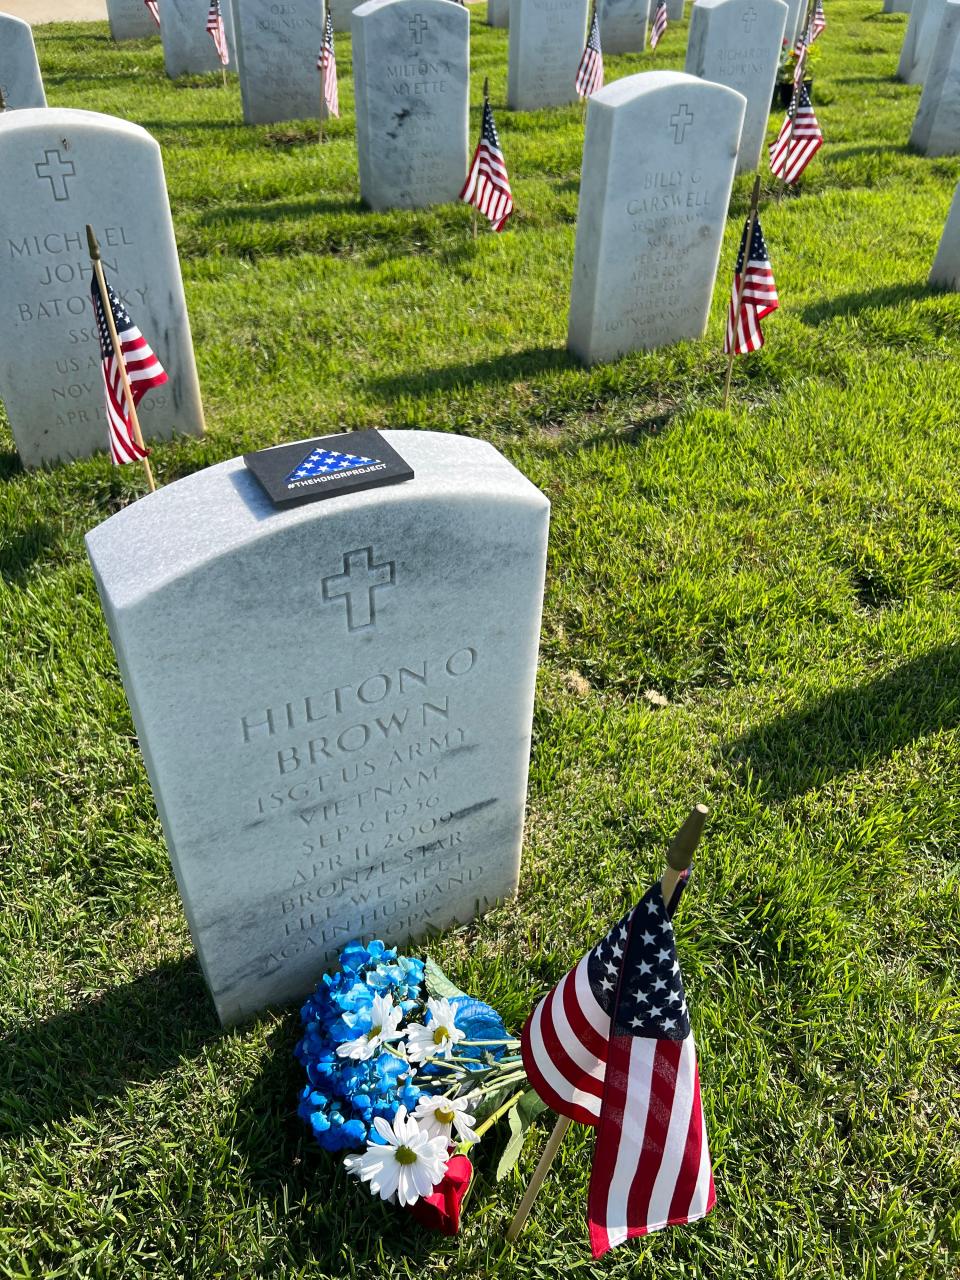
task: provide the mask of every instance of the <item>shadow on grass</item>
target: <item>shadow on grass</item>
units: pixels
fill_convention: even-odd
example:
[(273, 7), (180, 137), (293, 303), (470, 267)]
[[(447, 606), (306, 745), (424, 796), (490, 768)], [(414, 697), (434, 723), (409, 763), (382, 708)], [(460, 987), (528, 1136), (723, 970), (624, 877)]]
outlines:
[(418, 374), (413, 372), (370, 379), (365, 384), (366, 389), (384, 401), (389, 402), (401, 396), (420, 396), (485, 383), (521, 380), (548, 371), (580, 368), (578, 362), (562, 347), (550, 348), (536, 348), (472, 362), (456, 363)]
[(750, 760), (775, 800), (797, 795), (855, 769), (861, 769), (886, 758), (924, 736), (956, 728), (960, 723), (960, 645), (945, 645), (906, 662), (872, 682), (835, 691), (810, 706), (792, 711), (755, 729), (723, 747), (723, 755), (734, 760)]
[(201, 225), (245, 225), (251, 223), (272, 223), (291, 218), (297, 219), (322, 214), (330, 215), (344, 213), (360, 214), (366, 212), (358, 197), (351, 199), (314, 197), (299, 201), (282, 201), (242, 204), (215, 208), (201, 215), (198, 220)]
[(883, 153), (896, 153), (906, 155), (914, 155), (906, 142), (901, 144), (870, 144), (831, 148), (826, 158), (833, 162), (858, 156), (879, 155)]
[(856, 315), (868, 309), (890, 307), (931, 297), (931, 289), (924, 281), (910, 284), (880, 287), (872, 290), (846, 294), (810, 305), (801, 312), (801, 318), (806, 324), (816, 325), (826, 320), (840, 316)]
[(0, 481), (9, 480), (24, 473), (24, 467), (16, 450), (0, 450)]
[(11, 1033), (0, 1041), (0, 1130), (24, 1134), (123, 1092), (130, 1082), (153, 1078), (174, 1066), (182, 1057), (195, 1055), (203, 1044), (222, 1032), (195, 958), (175, 962), (170, 962), (65, 1012)]
[(20, 584), (26, 579), (33, 564), (43, 556), (57, 541), (58, 534), (54, 527), (46, 522), (40, 521), (28, 528), (14, 533), (0, 541), (0, 577), (8, 584)]

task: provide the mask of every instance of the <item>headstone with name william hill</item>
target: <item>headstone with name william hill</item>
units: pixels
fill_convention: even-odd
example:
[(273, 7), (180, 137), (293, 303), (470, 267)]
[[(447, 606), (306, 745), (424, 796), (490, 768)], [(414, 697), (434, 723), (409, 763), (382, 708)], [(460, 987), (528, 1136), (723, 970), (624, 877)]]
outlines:
[[(88, 548), (193, 938), (223, 1022), (307, 993), (347, 940), (359, 936), (400, 941), (475, 915), (515, 892), (519, 868), (549, 511), (546, 498), (489, 444), (449, 434), (389, 431), (353, 433), (285, 448), (282, 482), (294, 499), (327, 493), (325, 500), (276, 506), (239, 457), (189, 476), (122, 510), (87, 535)], [(385, 487), (337, 493), (340, 475), (361, 487), (383, 473), (383, 446), (394, 448), (414, 474)]]

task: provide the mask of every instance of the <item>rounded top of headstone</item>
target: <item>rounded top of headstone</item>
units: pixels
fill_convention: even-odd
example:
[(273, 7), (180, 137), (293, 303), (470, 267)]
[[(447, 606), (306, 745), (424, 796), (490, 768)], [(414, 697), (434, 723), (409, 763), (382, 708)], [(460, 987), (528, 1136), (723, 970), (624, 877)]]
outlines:
[(0, 12), (0, 25), (19, 26), (17, 27), (26, 28), (30, 31), (30, 24), (16, 16), (4, 12)]
[(639, 73), (612, 81), (591, 96), (589, 100), (588, 113), (593, 107), (614, 108), (657, 93), (682, 91), (686, 94), (693, 94), (701, 98), (705, 95), (721, 103), (724, 99), (739, 100), (745, 108), (746, 98), (735, 90), (683, 72), (662, 70)]
[(790, 6), (782, 0), (695, 0), (693, 10), (702, 10), (725, 9), (736, 10), (741, 8), (745, 11), (758, 8), (767, 12), (767, 14), (775, 13), (778, 9), (788, 11)]
[(352, 17), (365, 18), (390, 10), (431, 10), (442, 13), (448, 10), (462, 13), (467, 26), (469, 26), (469, 15), (466, 8), (456, 0), (366, 0), (366, 2), (355, 7), (352, 12)]
[(46, 133), (71, 132), (83, 132), (90, 135), (100, 134), (133, 138), (146, 142), (159, 149), (159, 144), (144, 128), (130, 121), (112, 115), (80, 109), (47, 107), (43, 108), (28, 108), (0, 113), (0, 130), (5, 134), (34, 131)]

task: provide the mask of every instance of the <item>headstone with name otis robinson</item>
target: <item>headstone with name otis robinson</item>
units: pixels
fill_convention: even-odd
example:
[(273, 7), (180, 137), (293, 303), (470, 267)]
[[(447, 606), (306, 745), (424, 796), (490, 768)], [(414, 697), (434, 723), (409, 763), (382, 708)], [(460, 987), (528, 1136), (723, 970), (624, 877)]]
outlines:
[(167, 438), (177, 433), (202, 434), (203, 417), (188, 318), (159, 145), (144, 129), (127, 121), (83, 110), (51, 108), (0, 114), (0, 171), (10, 183), (0, 204), (0, 392), (24, 466), (85, 456), (108, 448), (100, 351), (90, 293), (92, 272), (84, 226), (91, 223), (101, 243), (105, 273), (168, 373), (170, 382), (147, 393), (137, 410), (146, 438)]
[(704, 80), (728, 86), (743, 94), (747, 103), (737, 163), (737, 172), (751, 172), (758, 167), (765, 138), (787, 15), (787, 6), (780, 0), (696, 0), (691, 12), (685, 71)]
[(568, 348), (587, 364), (703, 335), (708, 319), (746, 102), (736, 91), (680, 73), (656, 71), (614, 80), (590, 98), (587, 111), (568, 334)]
[[(159, 7), (165, 71), (172, 78), (189, 74), (202, 74), (221, 70), (221, 63), (211, 36), (206, 30), (208, 0), (159, 0)], [(235, 69), (235, 47), (232, 8), (229, 0), (221, 0), (221, 9), (230, 57), (229, 70)]]
[(318, 50), (323, 40), (321, 0), (234, 0), (234, 25), (243, 114), (245, 123), (267, 123), (284, 120), (320, 118), (321, 81), (316, 66)]
[(510, 0), (508, 72), (508, 107), (513, 110), (534, 110), (545, 107), (566, 105), (576, 101), (575, 76), (586, 39), (588, 0)]
[(346, 941), (364, 935), (399, 942), (471, 917), (515, 893), (518, 879), (549, 512), (548, 500), (489, 444), (451, 434), (389, 431), (381, 434), (416, 472), (412, 481), (286, 508), (275, 508), (240, 458), (178, 480), (120, 512), (87, 535), (87, 545), (192, 934), (220, 1016), (225, 1023), (309, 991)]
[(159, 35), (158, 27), (143, 0), (107, 0), (107, 14), (112, 38), (117, 41), (147, 38)]
[(14, 16), (0, 13), (0, 90), (3, 94), (6, 110), (46, 107), (46, 99), (31, 28), (29, 24)]
[(936, 46), (930, 62), (910, 138), (910, 146), (930, 157), (957, 154), (960, 150), (960, 0), (947, 0), (939, 30)]
[(415, 208), (457, 200), (468, 169), (469, 87), (469, 16), (466, 8), (451, 0), (369, 0), (355, 9), (352, 16), (353, 63), (356, 110), (356, 131), (361, 197), (372, 209)]

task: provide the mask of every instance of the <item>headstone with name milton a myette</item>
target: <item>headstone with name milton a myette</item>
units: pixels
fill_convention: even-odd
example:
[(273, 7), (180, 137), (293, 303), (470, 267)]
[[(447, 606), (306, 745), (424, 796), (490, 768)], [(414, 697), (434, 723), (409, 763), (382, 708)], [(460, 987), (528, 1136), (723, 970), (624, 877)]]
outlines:
[(203, 434), (203, 417), (189, 324), (159, 145), (144, 129), (127, 121), (83, 110), (48, 108), (0, 114), (0, 171), (9, 185), (0, 201), (0, 392), (22, 462), (28, 467), (85, 456), (108, 448), (100, 349), (90, 293), (92, 273), (84, 227), (91, 223), (101, 244), (105, 274), (168, 373), (169, 382), (145, 395), (137, 412), (146, 438), (167, 438), (177, 433)]
[(234, 26), (244, 123), (268, 123), (285, 120), (314, 119), (320, 116), (321, 80), (316, 65), (323, 34), (323, 15), (320, 0), (233, 0)]
[(26, 108), (46, 107), (45, 93), (30, 25), (19, 18), (0, 12), (0, 91), (7, 111)]
[[(380, 434), (414, 470), (413, 480), (299, 505), (276, 507), (239, 457), (189, 476), (126, 508), (87, 535), (88, 549), (193, 937), (220, 1016), (225, 1023), (308, 992), (348, 939), (373, 936), (399, 942), (471, 917), (515, 893), (518, 878), (549, 514), (547, 499), (489, 444), (451, 434), (387, 431)], [(376, 433), (354, 433), (318, 442), (340, 453), (356, 438), (360, 465), (377, 461)], [(307, 470), (317, 441), (291, 451)]]
[(617, 79), (593, 95), (588, 101), (567, 345), (585, 364), (611, 359), (626, 353), (702, 336), (708, 319), (746, 102), (741, 93), (677, 72), (655, 71)]

